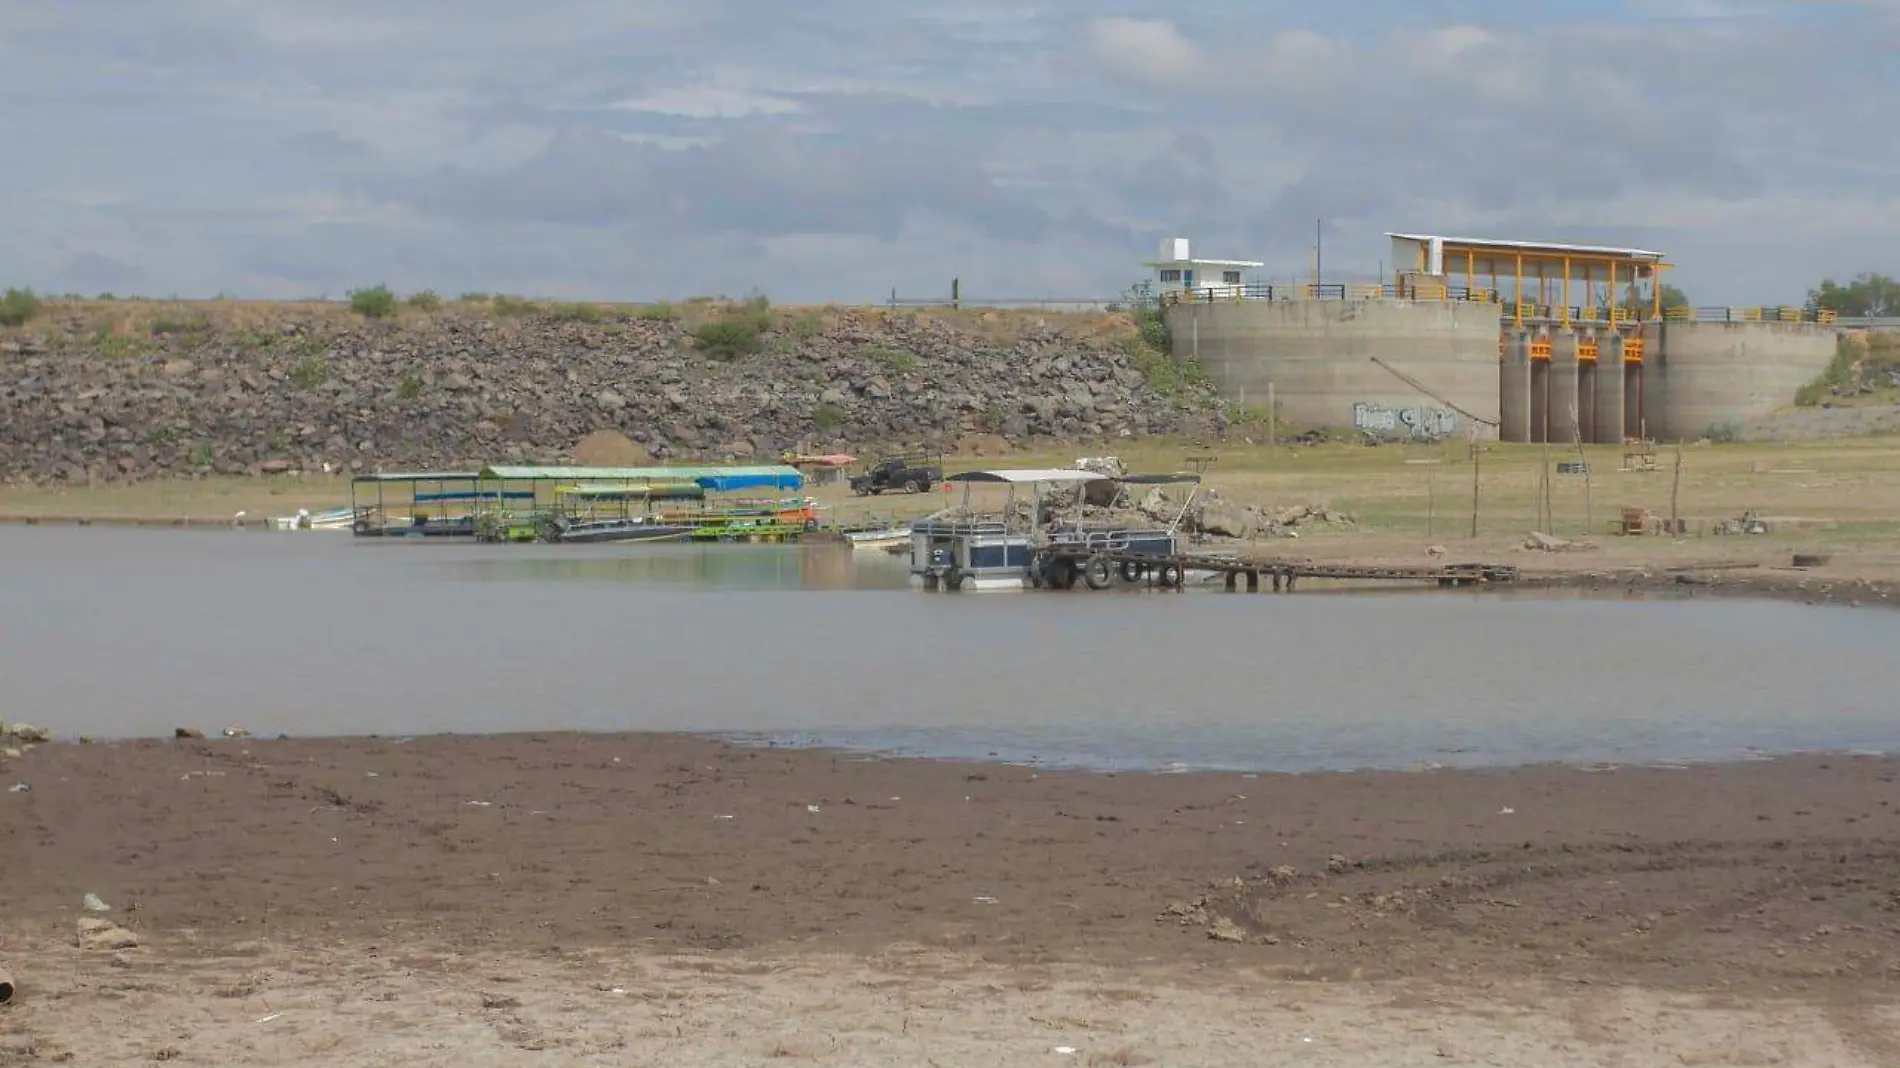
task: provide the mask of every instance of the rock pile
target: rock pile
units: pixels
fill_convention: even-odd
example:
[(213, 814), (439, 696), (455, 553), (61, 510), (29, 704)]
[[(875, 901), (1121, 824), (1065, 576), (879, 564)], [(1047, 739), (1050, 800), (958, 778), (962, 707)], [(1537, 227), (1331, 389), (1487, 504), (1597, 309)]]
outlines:
[(655, 459), (722, 461), (771, 457), (795, 447), (860, 451), (889, 443), (949, 447), (968, 436), (999, 436), (1014, 444), (1204, 432), (1224, 425), (1216, 397), (1195, 387), (1164, 396), (1151, 387), (1127, 321), (1100, 317), (969, 315), (959, 321), (871, 309), (769, 312), (747, 351), (719, 350), (703, 342), (705, 325), (735, 313), (706, 304), (675, 318), (632, 309), (563, 314), (559, 308), (503, 317), (486, 305), (460, 305), (370, 322), (330, 305), (222, 306), (153, 311), (159, 306), (100, 302), (58, 306), (22, 327), (0, 331), (0, 480), (117, 481), (196, 473), (267, 474), (293, 470), (457, 467), (475, 461), (563, 460), (583, 437), (602, 429), (622, 433)]

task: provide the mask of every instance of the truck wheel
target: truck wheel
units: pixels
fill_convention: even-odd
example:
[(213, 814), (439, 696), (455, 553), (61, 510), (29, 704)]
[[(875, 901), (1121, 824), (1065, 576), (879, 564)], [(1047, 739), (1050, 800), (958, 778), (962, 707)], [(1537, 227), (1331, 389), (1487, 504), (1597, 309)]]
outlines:
[(1085, 562), (1082, 572), (1083, 581), (1091, 590), (1104, 590), (1110, 585), (1113, 573), (1109, 561), (1096, 555)]
[(915, 479), (905, 480), (903, 487), (904, 491), (908, 494), (914, 494), (919, 492), (919, 484)]

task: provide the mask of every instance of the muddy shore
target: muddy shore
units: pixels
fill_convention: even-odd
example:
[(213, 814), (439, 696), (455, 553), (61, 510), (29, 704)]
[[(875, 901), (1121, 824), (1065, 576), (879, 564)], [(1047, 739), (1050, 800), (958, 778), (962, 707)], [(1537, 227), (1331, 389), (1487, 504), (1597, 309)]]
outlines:
[[(1114, 775), (741, 746), (695, 736), (539, 734), (391, 739), (158, 741), (43, 745), (5, 763), (0, 777), (30, 789), (0, 795), (0, 959), (22, 990), (0, 1018), (0, 1046), (97, 1053), (85, 1063), (137, 1063), (164, 1049), (210, 1063), (290, 1063), (230, 1038), (160, 1034), (76, 1035), (71, 1021), (161, 1002), (196, 1013), (267, 1015), (293, 989), (356, 998), (367, 981), (433, 990), (479, 1016), (473, 997), (522, 1004), (508, 976), (559, 971), (571, 998), (577, 974), (637, 973), (681, 960), (702, 962), (699, 977), (802, 973), (793, 986), (865, 985), (924, 969), (940, 985), (1029, 983), (1012, 998), (1076, 975), (1107, 987), (1338, 984), (1339, 997), (1478, 990), (1640, 990), (1701, 1005), (1772, 1002), (1844, 1012), (1900, 990), (1900, 760), (1827, 755), (1685, 768), (1547, 766), (1415, 773)], [(75, 948), (75, 924), (91, 914), (123, 926), (141, 945), (117, 951)], [(528, 1045), (502, 1043), (512, 1054), (460, 1063), (592, 1063), (517, 1059)], [(374, 1050), (329, 1045), (331, 1064)], [(87, 892), (113, 911), (86, 914)], [(1208, 1013), (1233, 995), (1208, 991)]]

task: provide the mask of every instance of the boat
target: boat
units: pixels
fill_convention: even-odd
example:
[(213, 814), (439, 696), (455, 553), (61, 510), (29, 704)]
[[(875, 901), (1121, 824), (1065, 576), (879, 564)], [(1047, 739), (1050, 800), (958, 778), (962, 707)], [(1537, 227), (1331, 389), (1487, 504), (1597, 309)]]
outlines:
[(276, 530), (323, 530), (346, 531), (351, 530), (357, 518), (358, 510), (350, 505), (313, 513), (302, 507), (292, 516), (270, 518), (270, 528)]
[(912, 534), (912, 524), (901, 524), (888, 527), (841, 531), (842, 536), (854, 550), (867, 551), (890, 550), (894, 548), (900, 551), (909, 544)]
[[(1087, 523), (1085, 517), (1087, 484), (1102, 482), (1199, 482), (1197, 475), (1170, 475), (1117, 479), (1100, 472), (1070, 469), (998, 469), (959, 473), (944, 480), (965, 485), (965, 501), (961, 514), (917, 521), (911, 525), (911, 583), (926, 590), (985, 591), (1072, 587), (1077, 579), (1086, 576), (1091, 586), (1115, 580), (1136, 583), (1161, 569), (1128, 556), (1178, 556), (1185, 540), (1179, 532), (1179, 516), (1166, 527)], [(970, 507), (970, 487), (979, 484), (1008, 485), (1010, 494), (1000, 518), (977, 515)], [(1076, 489), (1075, 515), (1043, 525), (1045, 485)], [(1113, 569), (1098, 561), (1099, 570), (1084, 576), (1076, 561), (1099, 553), (1121, 558)], [(1028, 487), (1031, 499), (1026, 510), (1018, 507), (1019, 488)], [(1178, 582), (1178, 574), (1163, 574), (1171, 586)]]
[(577, 520), (558, 516), (547, 525), (544, 535), (547, 541), (564, 544), (583, 544), (621, 542), (648, 542), (684, 539), (692, 530), (690, 526), (657, 522), (644, 515), (592, 520)]

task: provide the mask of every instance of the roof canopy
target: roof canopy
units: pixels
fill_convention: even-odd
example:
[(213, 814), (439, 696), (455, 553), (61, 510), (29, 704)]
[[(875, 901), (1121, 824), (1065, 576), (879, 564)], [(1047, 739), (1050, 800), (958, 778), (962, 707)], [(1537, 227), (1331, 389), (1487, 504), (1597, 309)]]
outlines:
[(1061, 483), (1079, 483), (1109, 480), (1109, 476), (1096, 472), (1071, 469), (995, 469), (964, 472), (947, 476), (946, 482), (981, 483), (1006, 483), (1013, 484), (1046, 482)]
[(1589, 256), (1638, 261), (1661, 262), (1665, 258), (1663, 253), (1651, 250), (1606, 246), (1567, 244), (1439, 235), (1387, 232), (1387, 238), (1424, 243), (1438, 241), (1448, 248), (1482, 250), (1549, 256)]
[(520, 466), (492, 465), (479, 472), (481, 478), (508, 481), (546, 481), (691, 482), (709, 491), (729, 491), (754, 488), (797, 489), (804, 485), (804, 475), (794, 467), (784, 465), (724, 467), (668, 466), (642, 467)]
[(1199, 483), (1203, 480), (1200, 475), (1192, 473), (1164, 473), (1160, 474), (1131, 474), (1122, 476), (1118, 481), (1128, 484), (1160, 484)]
[(398, 472), (359, 473), (351, 481), (369, 483), (460, 481), (475, 481), (482, 477), (480, 473), (471, 471), (459, 472)]

